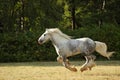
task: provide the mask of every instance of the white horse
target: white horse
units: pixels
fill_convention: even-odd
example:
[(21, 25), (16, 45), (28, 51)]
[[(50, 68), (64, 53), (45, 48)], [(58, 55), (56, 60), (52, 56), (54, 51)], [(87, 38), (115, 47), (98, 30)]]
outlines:
[(63, 33), (57, 28), (53, 28), (49, 29), (46, 29), (46, 30), (41, 36), (38, 40), (38, 43), (41, 44), (45, 43), (46, 41), (51, 40), (51, 43), (52, 41), (54, 47), (55, 47), (57, 54), (58, 54), (57, 61), (61, 63), (68, 69), (72, 71), (75, 71), (76, 73), (77, 69), (73, 66), (72, 67), (67, 58), (67, 57), (75, 55), (80, 54), (80, 53), (85, 57), (86, 61), (85, 63), (80, 70), (82, 71), (80, 72), (82, 72), (89, 69), (91, 70), (91, 68), (95, 66), (95, 62), (94, 61), (96, 57), (92, 54), (95, 50), (96, 51), (102, 55), (103, 56), (108, 58), (115, 52), (107, 52), (107, 47), (105, 43), (97, 41), (93, 41), (93, 40), (89, 38), (85, 38), (71, 39), (71, 37)]

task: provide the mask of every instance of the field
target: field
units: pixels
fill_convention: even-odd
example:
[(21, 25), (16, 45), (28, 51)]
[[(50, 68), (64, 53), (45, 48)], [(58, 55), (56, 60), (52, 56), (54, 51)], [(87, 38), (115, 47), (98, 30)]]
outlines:
[(32, 62), (16, 63), (0, 63), (0, 80), (119, 80), (120, 78), (120, 61), (97, 61), (97, 66), (95, 67), (90, 71), (89, 70), (82, 73), (79, 71), (81, 66), (84, 62), (85, 61), (77, 62), (79, 61), (75, 61), (71, 63), (74, 64), (75, 64), (77, 69), (78, 69), (78, 72), (72, 72), (63, 67), (62, 65), (56, 62)]

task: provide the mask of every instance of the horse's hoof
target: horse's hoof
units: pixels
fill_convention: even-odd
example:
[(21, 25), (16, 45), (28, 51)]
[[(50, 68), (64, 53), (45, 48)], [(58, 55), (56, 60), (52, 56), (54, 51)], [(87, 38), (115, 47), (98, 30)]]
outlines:
[(88, 70), (87, 66), (86, 68), (81, 68), (80, 71), (82, 72)]
[(94, 64), (90, 66), (88, 66), (89, 70), (92, 70), (93, 67), (95, 67), (95, 64)]
[(89, 67), (89, 70), (92, 70), (92, 67)]
[(77, 69), (76, 68), (72, 68), (73, 73), (74, 72), (77, 72)]
[(77, 72), (77, 69), (75, 67), (72, 67), (68, 68), (70, 71)]

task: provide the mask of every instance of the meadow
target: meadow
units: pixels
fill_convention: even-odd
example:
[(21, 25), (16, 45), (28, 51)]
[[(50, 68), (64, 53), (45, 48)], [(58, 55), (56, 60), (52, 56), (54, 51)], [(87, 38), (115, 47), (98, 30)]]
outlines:
[(79, 70), (76, 72), (72, 72), (63, 67), (62, 65), (57, 62), (30, 62), (14, 63), (0, 63), (0, 80), (119, 80), (120, 78), (120, 61), (96, 61), (96, 67), (94, 67), (90, 72), (89, 70), (84, 72), (80, 72), (81, 65), (85, 62), (83, 61), (72, 61), (72, 64), (76, 65), (76, 68)]

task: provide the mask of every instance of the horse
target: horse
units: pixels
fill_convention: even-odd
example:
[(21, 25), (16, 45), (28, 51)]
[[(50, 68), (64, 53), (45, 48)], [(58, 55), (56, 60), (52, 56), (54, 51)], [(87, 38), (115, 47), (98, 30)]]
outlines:
[(56, 28), (49, 28), (51, 29), (46, 29), (46, 31), (39, 37), (38, 42), (40, 45), (50, 40), (55, 48), (57, 55), (58, 55), (57, 60), (59, 62), (66, 68), (70, 70), (71, 71), (72, 71), (76, 72), (77, 70), (74, 65), (70, 64), (69, 60), (67, 58), (71, 56), (78, 55), (76, 54), (81, 54), (85, 57), (86, 61), (82, 66), (80, 70), (82, 72), (87, 70), (91, 70), (96, 64), (95, 63), (96, 56), (94, 55), (93, 54), (94, 50), (95, 51), (102, 55), (103, 56), (108, 58), (109, 59), (112, 55), (115, 52), (107, 52), (107, 45), (104, 43), (99, 41), (95, 41), (87, 37), (82, 38), (72, 39), (71, 36), (69, 36), (63, 33), (60, 29)]

